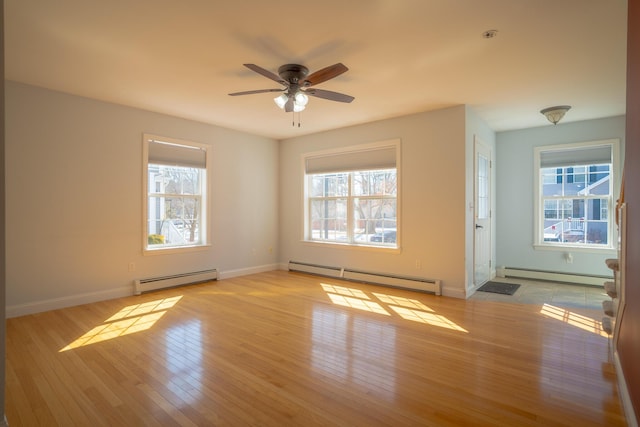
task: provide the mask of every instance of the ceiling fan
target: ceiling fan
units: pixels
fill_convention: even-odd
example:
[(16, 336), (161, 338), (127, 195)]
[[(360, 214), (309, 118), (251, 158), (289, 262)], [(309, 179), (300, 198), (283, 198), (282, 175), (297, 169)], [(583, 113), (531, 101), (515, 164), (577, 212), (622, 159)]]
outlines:
[(274, 73), (254, 64), (242, 64), (247, 68), (272, 80), (282, 85), (282, 88), (252, 90), (232, 93), (228, 95), (235, 96), (271, 92), (283, 92), (278, 97), (274, 98), (275, 103), (287, 112), (299, 112), (305, 109), (309, 96), (345, 103), (351, 103), (355, 97), (340, 93), (312, 87), (338, 76), (349, 70), (343, 63), (338, 63), (309, 74), (308, 67), (297, 64), (286, 64), (279, 67), (277, 75)]

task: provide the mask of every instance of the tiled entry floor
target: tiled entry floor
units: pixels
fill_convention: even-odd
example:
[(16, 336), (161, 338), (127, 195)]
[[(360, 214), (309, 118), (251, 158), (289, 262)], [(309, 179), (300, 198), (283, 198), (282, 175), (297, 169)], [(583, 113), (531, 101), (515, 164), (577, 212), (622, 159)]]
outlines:
[(609, 298), (604, 290), (604, 286), (584, 286), (580, 285), (513, 278), (501, 278), (497, 277), (492, 281), (520, 284), (520, 288), (512, 296), (493, 293), (476, 291), (468, 300), (478, 300), (508, 302), (527, 304), (551, 304), (558, 307), (569, 308), (576, 308), (602, 310), (602, 302)]

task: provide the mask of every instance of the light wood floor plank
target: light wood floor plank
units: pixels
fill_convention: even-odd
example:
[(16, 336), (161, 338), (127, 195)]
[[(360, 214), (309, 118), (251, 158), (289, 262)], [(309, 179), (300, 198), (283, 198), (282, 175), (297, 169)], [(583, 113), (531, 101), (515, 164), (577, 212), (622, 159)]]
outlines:
[(279, 271), (177, 288), (7, 320), (6, 413), (11, 426), (63, 425), (176, 426), (461, 426), (622, 426), (626, 425), (617, 393), (615, 371), (610, 362), (608, 340), (592, 327), (602, 314), (594, 310), (554, 307), (553, 317), (539, 305), (457, 299)]

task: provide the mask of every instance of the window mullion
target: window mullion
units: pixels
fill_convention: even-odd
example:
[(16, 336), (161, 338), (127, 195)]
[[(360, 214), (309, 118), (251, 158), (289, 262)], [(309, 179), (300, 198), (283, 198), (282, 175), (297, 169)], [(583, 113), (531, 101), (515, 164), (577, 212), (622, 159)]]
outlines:
[(354, 208), (355, 199), (353, 195), (353, 184), (354, 174), (349, 172), (348, 186), (347, 205), (347, 239), (349, 243), (355, 243), (355, 206)]

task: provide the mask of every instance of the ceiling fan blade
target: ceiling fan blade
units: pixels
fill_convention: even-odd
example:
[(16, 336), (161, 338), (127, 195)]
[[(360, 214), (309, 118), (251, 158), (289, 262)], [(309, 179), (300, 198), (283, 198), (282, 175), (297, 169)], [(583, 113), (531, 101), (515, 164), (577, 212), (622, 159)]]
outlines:
[(351, 96), (341, 93), (326, 90), (318, 89), (308, 89), (303, 92), (308, 95), (329, 100), (341, 102), (348, 103), (352, 102), (355, 98)]
[(286, 82), (276, 74), (261, 67), (257, 65), (253, 64), (242, 64), (246, 67), (257, 73), (262, 75), (268, 78), (281, 84), (286, 85)]
[(309, 87), (323, 82), (336, 77), (345, 72), (349, 70), (343, 63), (338, 63), (331, 66), (324, 68), (313, 73), (306, 78), (304, 82), (304, 86)]
[(245, 95), (261, 93), (272, 92), (282, 92), (287, 89), (283, 88), (281, 89), (265, 89), (257, 90), (243, 91), (239, 92), (229, 93), (230, 96), (234, 96)]

